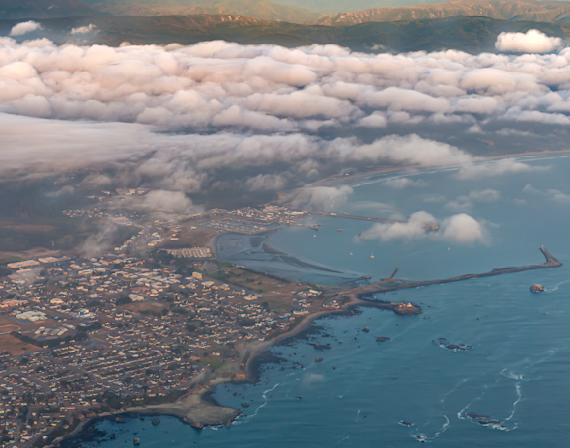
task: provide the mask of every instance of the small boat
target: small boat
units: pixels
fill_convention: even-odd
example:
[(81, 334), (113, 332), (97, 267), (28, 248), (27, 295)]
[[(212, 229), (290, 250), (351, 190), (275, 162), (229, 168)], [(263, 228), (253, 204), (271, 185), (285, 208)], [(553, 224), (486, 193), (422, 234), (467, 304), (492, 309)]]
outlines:
[(312, 236), (315, 237), (316, 237), (316, 233), (315, 235)]
[(373, 254), (373, 252), (370, 257), (370, 258), (374, 259), (375, 258)]
[(350, 251), (350, 255), (353, 255), (352, 251), (351, 253)]
[(138, 438), (134, 438), (133, 443), (135, 445), (140, 445), (140, 439)]
[(340, 229), (336, 229), (337, 232), (341, 232), (344, 230)]

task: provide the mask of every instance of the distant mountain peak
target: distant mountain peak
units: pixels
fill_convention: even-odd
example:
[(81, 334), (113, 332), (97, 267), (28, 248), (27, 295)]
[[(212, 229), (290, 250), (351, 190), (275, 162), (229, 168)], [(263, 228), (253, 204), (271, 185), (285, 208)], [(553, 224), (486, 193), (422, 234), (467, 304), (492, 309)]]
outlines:
[(481, 16), (507, 20), (523, 20), (549, 22), (560, 22), (570, 21), (570, 2), (559, 1), (507, 0), (452, 0), (447, 2), (421, 5), (396, 7), (373, 8), (357, 12), (345, 12), (321, 17), (310, 23), (330, 26), (335, 25), (345, 26), (368, 22), (384, 22), (391, 21), (428, 19), (461, 16)]
[(0, 18), (5, 19), (30, 18), (43, 18), (56, 17), (77, 16), (98, 15), (102, 13), (78, 0), (0, 0)]

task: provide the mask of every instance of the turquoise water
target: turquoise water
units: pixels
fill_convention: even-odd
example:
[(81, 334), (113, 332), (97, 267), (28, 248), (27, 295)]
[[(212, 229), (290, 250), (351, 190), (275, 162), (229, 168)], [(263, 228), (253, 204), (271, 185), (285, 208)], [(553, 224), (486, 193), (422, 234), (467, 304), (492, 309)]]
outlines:
[[(422, 441), (442, 447), (567, 447), (570, 361), (570, 295), (570, 202), (551, 188), (570, 195), (569, 158), (523, 158), (529, 165), (546, 169), (467, 181), (456, 180), (453, 170), (408, 173), (410, 179), (423, 181), (424, 186), (399, 190), (386, 187), (386, 176), (361, 181), (340, 211), (380, 216), (377, 212), (406, 215), (424, 209), (440, 219), (455, 213), (444, 204), (474, 190), (496, 189), (501, 198), (493, 202), (474, 202), (468, 213), (485, 222), (489, 237), (486, 244), (460, 245), (437, 239), (378, 241), (359, 241), (355, 236), (371, 227), (369, 223), (335, 218), (317, 219), (323, 224), (315, 239), (309, 229), (281, 229), (267, 240), (272, 246), (315, 267), (308, 268), (259, 249), (261, 242), (244, 237), (228, 237), (226, 257), (254, 267), (261, 266), (268, 272), (338, 284), (365, 274), (377, 278), (389, 275), (394, 266), (399, 266), (398, 278), (422, 279), (441, 278), (499, 267), (543, 263), (538, 247), (543, 244), (565, 265), (561, 268), (538, 270), (390, 293), (387, 298), (422, 304), (423, 316), (401, 316), (374, 309), (363, 309), (359, 316), (320, 319), (318, 323), (327, 336), (314, 336), (312, 342), (331, 343), (332, 351), (318, 352), (305, 341), (290, 347), (277, 347), (275, 351), (292, 360), (283, 371), (271, 364), (263, 371), (259, 385), (220, 386), (214, 396), (222, 405), (238, 407), (243, 400), (252, 404), (230, 428), (209, 428), (199, 431), (165, 416), (158, 428), (135, 419), (123, 425), (103, 421), (98, 427), (117, 434), (117, 439), (100, 444), (109, 447), (132, 445), (133, 433), (137, 431), (144, 447), (181, 446), (301, 447), (400, 447), (415, 446)], [(472, 350), (456, 352), (440, 347), (437, 339), (445, 337), (449, 344), (472, 344)], [(487, 414), (502, 424), (484, 426), (467, 417), (468, 413)], [(546, 288), (546, 294), (530, 294), (529, 285), (541, 282)], [(444, 195), (447, 201), (425, 202), (426, 195)], [(376, 343), (378, 336), (389, 336), (391, 341)], [(304, 369), (291, 369), (293, 361), (304, 365)], [(411, 427), (399, 425), (401, 419), (413, 423)], [(322, 363), (313, 362), (316, 356), (325, 357)], [(535, 190), (521, 191), (529, 183)], [(359, 331), (365, 326), (370, 328), (369, 334)], [(322, 271), (325, 266), (337, 272)], [(234, 398), (233, 391), (243, 394)]]

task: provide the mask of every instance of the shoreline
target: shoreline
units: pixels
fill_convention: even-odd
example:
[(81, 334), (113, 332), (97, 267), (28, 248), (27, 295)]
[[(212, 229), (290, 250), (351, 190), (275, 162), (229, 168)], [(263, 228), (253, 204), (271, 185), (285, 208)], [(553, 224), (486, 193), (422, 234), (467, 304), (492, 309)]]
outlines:
[(360, 306), (369, 308), (392, 309), (387, 303), (369, 301), (360, 298), (353, 294), (349, 294), (350, 300), (337, 309), (322, 310), (305, 316), (303, 320), (293, 328), (284, 333), (282, 333), (267, 341), (257, 344), (247, 353), (248, 357), (244, 367), (246, 378), (240, 381), (231, 380), (237, 384), (246, 382), (253, 383), (257, 382), (259, 377), (259, 366), (258, 359), (266, 355), (271, 347), (277, 346), (282, 342), (288, 339), (294, 339), (301, 333), (306, 330), (317, 320), (324, 317), (339, 315), (345, 313), (354, 307)]
[(381, 302), (370, 302), (359, 298), (354, 295), (350, 295), (350, 300), (338, 309), (322, 310), (305, 316), (302, 321), (289, 331), (280, 334), (269, 340), (257, 344), (251, 348), (247, 347), (245, 355), (247, 359), (244, 366), (245, 379), (237, 379), (233, 376), (208, 378), (209, 375), (215, 374), (211, 372), (204, 372), (192, 381), (198, 383), (193, 390), (171, 403), (121, 409), (116, 411), (103, 413), (83, 421), (70, 433), (55, 440), (50, 447), (58, 446), (63, 440), (76, 439), (80, 442), (85, 442), (81, 437), (92, 426), (103, 420), (114, 420), (114, 417), (134, 415), (151, 417), (166, 416), (174, 417), (196, 429), (201, 429), (207, 426), (229, 426), (242, 414), (241, 410), (220, 405), (212, 396), (218, 385), (225, 383), (240, 384), (257, 382), (260, 374), (259, 368), (263, 363), (263, 357), (270, 354), (269, 349), (286, 340), (294, 338), (307, 329), (319, 318), (345, 313), (351, 308), (357, 306), (383, 308), (385, 304)]
[[(296, 195), (301, 189), (319, 186), (334, 185), (340, 183), (344, 183), (381, 174), (403, 172), (410, 170), (427, 169), (435, 169), (447, 167), (449, 168), (454, 166), (461, 167), (461, 165), (440, 165), (428, 167), (424, 167), (413, 164), (408, 165), (390, 166), (384, 166), (365, 172), (352, 174), (348, 176), (341, 177), (337, 174), (313, 183), (289, 190), (279, 191), (277, 194), (284, 197), (272, 202), (285, 203)], [(550, 150), (487, 156), (472, 156), (479, 159), (473, 163), (479, 163), (487, 161), (509, 158), (532, 156), (552, 156), (561, 155), (570, 153), (570, 149), (551, 151)]]

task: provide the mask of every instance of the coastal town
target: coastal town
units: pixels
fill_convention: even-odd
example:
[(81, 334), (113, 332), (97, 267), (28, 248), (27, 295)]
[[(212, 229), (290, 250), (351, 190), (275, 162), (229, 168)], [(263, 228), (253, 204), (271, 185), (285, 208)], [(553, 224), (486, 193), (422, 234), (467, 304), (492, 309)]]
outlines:
[[(52, 250), (49, 255), (13, 260), (0, 267), (0, 447), (30, 447), (57, 446), (63, 437), (102, 417), (124, 422), (122, 415), (173, 415), (196, 428), (231, 423), (241, 412), (236, 409), (219, 407), (201, 399), (221, 382), (255, 381), (255, 357), (309, 325), (317, 317), (340, 312), (355, 313), (355, 306), (372, 306), (403, 315), (422, 314), (420, 306), (411, 303), (369, 299), (371, 295), (409, 288), (562, 265), (542, 246), (541, 250), (547, 261), (541, 265), (496, 269), (489, 272), (423, 282), (396, 279), (397, 266), (390, 276), (374, 283), (367, 276), (342, 288), (294, 281), (217, 259), (215, 238), (225, 232), (251, 236), (267, 234), (285, 226), (299, 226), (318, 232), (320, 224), (312, 218), (324, 215), (273, 204), (230, 211), (219, 209), (190, 214), (148, 214), (119, 209), (102, 200), (98, 205), (84, 210), (65, 210), (65, 216), (103, 220), (128, 230), (121, 241), (96, 255)], [(370, 219), (346, 214), (345, 219)], [(145, 191), (130, 193), (144, 195)]]
[[(269, 206), (262, 209), (216, 210), (191, 216), (172, 216), (152, 221), (140, 219), (140, 215), (91, 209), (89, 213), (132, 227), (134, 235), (105, 254), (91, 257), (70, 254), (17, 261), (7, 264), (0, 279), (0, 384), (1, 446), (47, 446), (86, 420), (134, 406), (144, 406), (173, 401), (194, 389), (204, 375), (210, 373), (235, 381), (246, 380), (246, 347), (253, 347), (289, 330), (309, 314), (340, 309), (343, 301), (337, 294), (327, 295), (326, 287), (291, 281), (230, 264), (216, 261), (213, 245), (206, 241), (220, 232), (260, 233), (285, 225), (296, 225), (307, 212), (291, 211), (284, 207)], [(66, 211), (69, 216), (86, 215), (81, 211)]]

